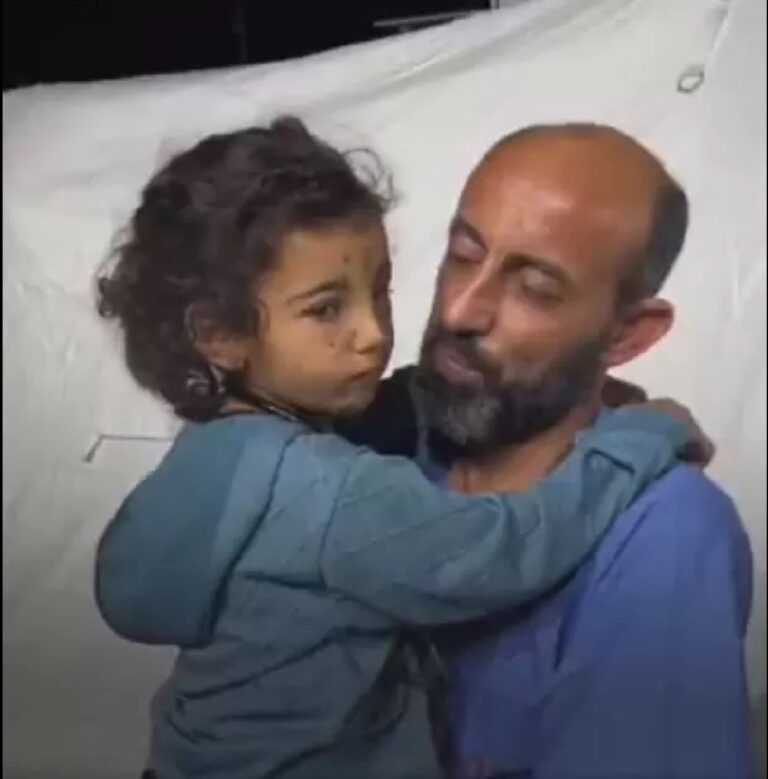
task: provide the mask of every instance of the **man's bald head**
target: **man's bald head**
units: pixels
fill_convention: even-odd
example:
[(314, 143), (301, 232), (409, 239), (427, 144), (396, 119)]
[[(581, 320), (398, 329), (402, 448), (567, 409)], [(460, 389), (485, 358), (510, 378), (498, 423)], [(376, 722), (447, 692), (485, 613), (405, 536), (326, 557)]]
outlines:
[(619, 303), (625, 304), (656, 295), (661, 289), (682, 249), (687, 234), (689, 206), (685, 192), (656, 156), (636, 140), (613, 127), (592, 123), (533, 124), (508, 134), (495, 143), (484, 156), (476, 171), (484, 166), (503, 165), (514, 152), (551, 156), (561, 164), (577, 164), (573, 173), (587, 177), (594, 184), (600, 184), (600, 176), (607, 176), (608, 182), (603, 194), (605, 198), (616, 197), (623, 188), (632, 187), (638, 197), (626, 205), (640, 213), (646, 210), (648, 226), (637, 239), (638, 243), (630, 242), (627, 247), (628, 268), (619, 292)]

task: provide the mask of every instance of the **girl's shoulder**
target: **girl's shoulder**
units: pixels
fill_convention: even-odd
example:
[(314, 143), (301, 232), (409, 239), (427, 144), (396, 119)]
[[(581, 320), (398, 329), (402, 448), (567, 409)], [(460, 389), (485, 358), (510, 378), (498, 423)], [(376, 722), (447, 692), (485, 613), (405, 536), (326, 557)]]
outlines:
[(295, 436), (302, 433), (303, 429), (298, 423), (268, 414), (240, 413), (225, 416), (203, 423), (189, 423), (182, 428), (174, 443), (174, 449), (193, 449), (206, 450), (211, 446), (219, 450), (240, 449), (246, 442), (258, 439), (268, 447), (282, 448)]
[(321, 480), (330, 484), (341, 480), (352, 464), (365, 451), (335, 434), (316, 432), (296, 422), (271, 415), (244, 414), (230, 416), (198, 425), (189, 425), (179, 434), (168, 456), (179, 462), (186, 461), (195, 469), (231, 470), (244, 460), (260, 464), (260, 470), (271, 466), (282, 478), (299, 482)]
[[(209, 640), (215, 598), (234, 565), (258, 535), (270, 554), (303, 536), (296, 531), (327, 522), (349, 468), (360, 451), (337, 436), (317, 434), (296, 423), (264, 415), (243, 415), (185, 427), (158, 468), (134, 488), (101, 538), (97, 558), (97, 599), (103, 616), (116, 632), (135, 641), (194, 646)], [(275, 532), (266, 540), (265, 528)]]

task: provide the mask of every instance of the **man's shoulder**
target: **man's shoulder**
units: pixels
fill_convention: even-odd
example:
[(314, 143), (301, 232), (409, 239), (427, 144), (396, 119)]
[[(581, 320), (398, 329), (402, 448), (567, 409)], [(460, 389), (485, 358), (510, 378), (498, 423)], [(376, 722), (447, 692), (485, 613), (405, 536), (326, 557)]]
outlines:
[(657, 481), (626, 511), (614, 522), (582, 574), (588, 592), (604, 598), (603, 609), (622, 609), (632, 602), (642, 608), (653, 602), (654, 608), (675, 609), (693, 609), (703, 604), (728, 603), (736, 615), (738, 629), (743, 630), (747, 621), (751, 599), (752, 559), (749, 541), (735, 504), (723, 489), (702, 472), (687, 466), (678, 466)]
[(699, 468), (682, 464), (673, 468), (647, 489), (636, 501), (635, 509), (651, 517), (673, 511), (680, 516), (677, 521), (689, 524), (698, 531), (707, 532), (723, 532), (729, 529), (739, 528), (741, 524), (737, 508), (727, 492)]
[(699, 469), (681, 464), (670, 471), (648, 488), (616, 522), (605, 538), (601, 557), (606, 564), (614, 555), (631, 556), (651, 554), (657, 559), (660, 548), (675, 549), (689, 557), (705, 549), (717, 547), (726, 548), (731, 554), (740, 556), (749, 550), (747, 536), (737, 509), (732, 499), (719, 485)]
[(650, 486), (638, 500), (639, 504), (671, 503), (675, 504), (682, 502), (688, 505), (711, 505), (718, 509), (736, 511), (732, 500), (725, 490), (699, 468), (686, 464), (679, 464), (670, 470)]

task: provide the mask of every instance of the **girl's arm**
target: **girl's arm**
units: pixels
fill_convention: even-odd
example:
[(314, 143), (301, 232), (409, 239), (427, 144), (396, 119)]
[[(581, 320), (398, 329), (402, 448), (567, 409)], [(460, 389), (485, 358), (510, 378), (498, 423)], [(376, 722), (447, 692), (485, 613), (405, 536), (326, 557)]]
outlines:
[(458, 494), (430, 483), (411, 461), (364, 452), (353, 462), (332, 514), (323, 549), (323, 573), (328, 586), (391, 615), (393, 620), (419, 624), (433, 624), (472, 619), (531, 599), (550, 588), (576, 567), (595, 546), (608, 526), (644, 488), (670, 468), (689, 437), (688, 427), (666, 415), (635, 407), (605, 413), (594, 427), (581, 434), (568, 458), (555, 470), (528, 492), (476, 495)]

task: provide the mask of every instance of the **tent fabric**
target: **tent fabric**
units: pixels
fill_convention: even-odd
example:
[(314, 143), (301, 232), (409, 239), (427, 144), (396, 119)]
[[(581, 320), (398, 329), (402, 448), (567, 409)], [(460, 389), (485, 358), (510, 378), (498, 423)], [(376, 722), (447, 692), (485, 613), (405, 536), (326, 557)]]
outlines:
[(394, 256), (395, 367), (415, 357), (452, 209), (469, 168), (496, 138), (524, 124), (570, 120), (608, 122), (634, 135), (657, 152), (684, 184), (692, 201), (691, 235), (665, 292), (677, 304), (677, 323), (669, 338), (622, 374), (658, 393), (688, 402), (720, 448), (710, 471), (735, 499), (748, 528), (755, 558), (755, 604), (749, 640), (750, 682), (756, 705), (765, 698), (766, 503), (766, 6), (762, 0), (530, 0), (510, 8), (419, 32), (294, 61), (246, 68), (93, 84), (45, 86), (4, 94), (3, 303), (4, 770), (7, 777), (102, 779), (137, 776), (147, 744), (147, 699), (170, 663), (168, 651), (132, 646), (112, 636), (98, 618), (91, 593), (95, 542), (123, 495), (160, 457), (177, 425), (160, 404), (134, 386), (121, 362), (117, 334), (93, 312), (93, 282), (149, 173), (164, 160), (205, 134), (267, 121), (281, 112), (298, 113), (321, 135), (345, 147), (371, 146), (392, 170), (400, 199), (389, 220)]

